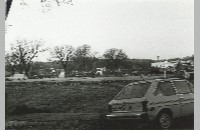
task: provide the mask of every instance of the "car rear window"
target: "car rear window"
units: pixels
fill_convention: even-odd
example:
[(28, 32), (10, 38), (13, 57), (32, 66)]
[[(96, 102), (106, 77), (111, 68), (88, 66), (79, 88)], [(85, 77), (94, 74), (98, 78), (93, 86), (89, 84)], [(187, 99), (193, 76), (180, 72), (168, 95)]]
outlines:
[(163, 82), (159, 82), (156, 90), (154, 93), (155, 97), (157, 95), (161, 95), (168, 96), (175, 95), (176, 94), (174, 89), (171, 84), (171, 82), (167, 81)]
[(115, 98), (117, 100), (124, 99), (139, 98), (143, 97), (146, 93), (150, 85), (149, 81), (148, 83), (141, 83), (129, 85), (118, 94)]
[(192, 91), (192, 89), (186, 81), (174, 81), (174, 84), (177, 89), (179, 93), (183, 94), (187, 93), (191, 93)]

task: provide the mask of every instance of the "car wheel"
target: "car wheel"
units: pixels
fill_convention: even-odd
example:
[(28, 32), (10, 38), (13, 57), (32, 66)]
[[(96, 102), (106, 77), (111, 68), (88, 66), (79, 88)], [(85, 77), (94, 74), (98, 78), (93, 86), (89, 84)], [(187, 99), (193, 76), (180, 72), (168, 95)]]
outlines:
[(159, 127), (164, 128), (162, 129), (167, 129), (171, 127), (172, 125), (172, 118), (170, 114), (166, 112), (161, 112), (163, 113), (160, 113), (157, 119), (157, 121), (159, 125)]

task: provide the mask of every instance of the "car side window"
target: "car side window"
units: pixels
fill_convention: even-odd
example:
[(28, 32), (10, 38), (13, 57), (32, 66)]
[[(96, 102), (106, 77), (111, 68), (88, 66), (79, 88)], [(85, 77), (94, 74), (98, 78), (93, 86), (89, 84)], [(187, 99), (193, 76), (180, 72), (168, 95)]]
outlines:
[(159, 95), (168, 96), (175, 95), (176, 93), (173, 87), (172, 86), (171, 82), (167, 81), (163, 82), (159, 82), (156, 90), (154, 93), (155, 96)]
[(132, 86), (130, 85), (116, 98), (119, 99), (130, 99), (131, 97)]
[(176, 88), (179, 93), (184, 94), (191, 93), (192, 91), (192, 89), (186, 81), (174, 81), (174, 84)]
[(125, 88), (115, 99), (117, 100), (124, 99), (139, 98), (143, 97), (146, 93), (149, 87), (150, 87), (150, 83), (139, 83), (131, 85), (130, 85)]

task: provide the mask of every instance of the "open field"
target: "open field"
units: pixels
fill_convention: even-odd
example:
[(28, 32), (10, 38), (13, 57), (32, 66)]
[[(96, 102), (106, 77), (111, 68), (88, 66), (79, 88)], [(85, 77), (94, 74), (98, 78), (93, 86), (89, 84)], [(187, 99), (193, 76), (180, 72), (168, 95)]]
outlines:
[[(107, 112), (107, 103), (127, 84), (135, 80), (141, 80), (141, 77), (123, 77), (89, 78), (77, 78), (55, 79), (34, 80), (16, 81), (12, 81), (6, 82), (7, 103), (6, 128), (8, 130), (112, 130), (116, 129), (120, 130), (124, 129), (128, 130), (133, 128), (137, 130), (137, 125), (130, 123), (126, 124), (127, 122), (123, 123), (119, 123), (111, 125), (110, 123), (105, 120), (105, 115)], [(177, 128), (185, 128), (189, 130), (193, 129), (193, 125), (191, 125), (184, 127), (178, 124)], [(157, 77), (149, 77), (152, 78), (159, 78)]]

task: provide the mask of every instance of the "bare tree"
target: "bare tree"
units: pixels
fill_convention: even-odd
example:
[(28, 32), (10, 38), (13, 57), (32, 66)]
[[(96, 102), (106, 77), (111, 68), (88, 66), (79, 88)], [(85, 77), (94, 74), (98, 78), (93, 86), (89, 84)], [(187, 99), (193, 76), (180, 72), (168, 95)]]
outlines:
[(14, 74), (16, 69), (17, 61), (15, 61), (15, 58), (10, 54), (12, 53), (5, 52), (5, 69), (10, 72), (11, 72), (12, 76)]
[(25, 75), (29, 77), (29, 71), (34, 58), (37, 57), (39, 52), (43, 52), (47, 49), (42, 48), (42, 44), (43, 45), (41, 41), (36, 41), (38, 40), (33, 41), (25, 40), (17, 40), (16, 43), (12, 44), (11, 47), (11, 51), (8, 55), (7, 53), (7, 62), (10, 64), (18, 66), (18, 69), (19, 73), (25, 73)]
[[(52, 2), (50, 1), (54, 1), (59, 6), (62, 4), (69, 4), (73, 5), (72, 2), (72, 0), (40, 0), (42, 7), (47, 8), (48, 11), (50, 9), (52, 5), (51, 4)], [(11, 7), (12, 7), (12, 4), (14, 0), (6, 0), (5, 3), (6, 1), (5, 5), (6, 3), (6, 12), (5, 17), (6, 19), (8, 15)], [(21, 0), (20, 5), (27, 5), (27, 1), (29, 0)]]
[(62, 45), (64, 46), (58, 46), (54, 47), (52, 51), (51, 52), (52, 57), (56, 59), (58, 59), (62, 66), (65, 72), (65, 78), (67, 73), (68, 69), (67, 71), (68, 64), (72, 59), (74, 51), (74, 48), (72, 46), (66, 45)]
[(75, 52), (74, 55), (73, 60), (76, 66), (77, 70), (82, 71), (84, 71), (91, 70), (93, 66), (93, 63), (95, 59), (95, 52), (94, 54), (91, 50), (91, 47), (89, 45), (85, 44), (83, 45), (78, 47)]
[(107, 50), (103, 55), (105, 58), (107, 62), (107, 67), (113, 70), (118, 70), (120, 67), (121, 65), (122, 67), (123, 63), (124, 65), (128, 57), (127, 56), (125, 52), (124, 53), (122, 49), (110, 48), (112, 49)]

